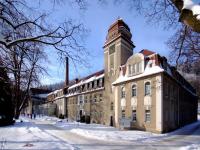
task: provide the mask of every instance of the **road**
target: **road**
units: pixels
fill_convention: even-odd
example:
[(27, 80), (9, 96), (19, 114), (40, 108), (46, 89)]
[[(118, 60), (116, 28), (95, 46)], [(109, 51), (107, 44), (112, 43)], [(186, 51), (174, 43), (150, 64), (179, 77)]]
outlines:
[[(144, 141), (107, 141), (101, 140), (91, 139), (78, 135), (67, 130), (62, 129), (55, 126), (50, 123), (52, 122), (35, 120), (31, 120), (30, 122), (25, 122), (20, 124), (13, 127), (12, 126), (0, 128), (0, 149), (49, 149), (47, 150), (56, 149), (73, 149), (77, 150), (81, 149), (90, 150), (103, 150), (134, 149), (143, 149), (154, 150), (156, 149), (161, 150), (179, 149), (183, 148), (200, 149), (200, 133), (200, 126), (197, 126), (191, 130), (186, 131), (181, 135), (175, 135), (164, 137), (155, 137), (155, 139), (148, 140)], [(153, 142), (151, 141), (156, 140)]]

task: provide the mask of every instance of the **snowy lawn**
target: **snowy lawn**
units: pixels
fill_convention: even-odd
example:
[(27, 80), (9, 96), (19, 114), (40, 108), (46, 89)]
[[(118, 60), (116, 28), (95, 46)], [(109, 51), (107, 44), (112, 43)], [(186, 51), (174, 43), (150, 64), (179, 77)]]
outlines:
[(38, 118), (40, 120), (46, 120), (51, 121), (49, 122), (57, 127), (62, 128), (71, 132), (87, 138), (109, 141), (129, 141), (127, 142), (135, 141), (148, 143), (157, 142), (161, 141), (164, 138), (169, 137), (177, 135), (188, 135), (193, 130), (200, 126), (200, 120), (196, 122), (189, 125), (187, 125), (179, 129), (169, 133), (163, 134), (157, 134), (149, 132), (144, 131), (130, 130), (120, 130), (116, 128), (108, 126), (97, 124), (89, 124), (81, 123), (70, 121), (68, 121), (65, 119), (62, 120), (54, 117), (50, 117), (44, 116), (46, 117)]
[[(45, 127), (43, 128), (39, 128), (33, 123), (29, 121), (31, 119), (25, 118), (21, 118), (19, 121), (18, 119), (14, 125), (4, 127), (0, 127), (0, 149), (50, 149), (48, 148), (57, 149), (75, 149), (74, 147), (61, 139), (52, 135), (51, 132), (54, 131)], [(23, 122), (20, 121), (23, 120)]]
[[(70, 121), (68, 121), (65, 119), (62, 120), (55, 117), (49, 117), (46, 116), (42, 117), (38, 117), (32, 120), (30, 118), (20, 117), (24, 122), (17, 121), (15, 125), (0, 128), (0, 149), (50, 149), (77, 149), (77, 144), (82, 147), (85, 143), (87, 147), (84, 149), (90, 148), (96, 144), (96, 142), (105, 146), (105, 142), (109, 148), (109, 143), (120, 146), (120, 145), (115, 143), (120, 143), (125, 144), (125, 146), (129, 145), (130, 148), (134, 148), (134, 146), (138, 144), (144, 147), (155, 147), (160, 146), (161, 148), (166, 147), (162, 144), (165, 144), (174, 148), (181, 148), (181, 150), (196, 150), (200, 149), (200, 121), (186, 126), (173, 132), (165, 134), (156, 134), (148, 132), (132, 130), (126, 131), (103, 125), (95, 124), (87, 124)], [(70, 141), (73, 136), (74, 142)], [(88, 141), (91, 145), (88, 145)], [(102, 147), (99, 145), (100, 149)], [(87, 140), (90, 138), (91, 140)]]

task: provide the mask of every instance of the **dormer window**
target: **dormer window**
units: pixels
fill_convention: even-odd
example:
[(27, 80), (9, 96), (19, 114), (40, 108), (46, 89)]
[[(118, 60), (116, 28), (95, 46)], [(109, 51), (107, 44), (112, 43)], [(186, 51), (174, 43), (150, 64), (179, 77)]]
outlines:
[(141, 73), (142, 71), (142, 62), (138, 62), (140, 63), (136, 63), (128, 66), (128, 70), (129, 76), (135, 75)]
[(97, 80), (95, 80), (94, 83), (94, 88), (97, 88)]
[(103, 79), (101, 79), (103, 78), (99, 79), (99, 87), (102, 87), (103, 86), (102, 82), (103, 84)]
[(90, 82), (89, 90), (90, 89), (92, 89), (92, 82)]

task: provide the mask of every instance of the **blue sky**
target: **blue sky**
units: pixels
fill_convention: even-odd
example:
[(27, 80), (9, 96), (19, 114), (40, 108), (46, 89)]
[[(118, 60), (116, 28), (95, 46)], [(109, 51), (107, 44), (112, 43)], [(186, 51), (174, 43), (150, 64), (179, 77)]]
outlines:
[[(89, 1), (90, 2), (88, 5), (87, 10), (82, 10), (78, 9), (75, 5), (70, 5), (67, 3), (55, 7), (53, 12), (51, 12), (51, 16), (50, 21), (59, 23), (71, 17), (74, 21), (79, 22), (84, 24), (86, 28), (90, 31), (88, 35), (84, 41), (84, 45), (88, 51), (90, 51), (94, 57), (88, 58), (88, 62), (92, 68), (79, 68), (77, 73), (71, 64), (70, 67), (70, 79), (73, 79), (77, 77), (82, 77), (104, 68), (103, 59), (103, 49), (102, 47), (105, 41), (107, 31), (110, 25), (120, 16), (127, 24), (131, 30), (132, 36), (133, 34), (132, 40), (136, 47), (133, 52), (138, 52), (143, 49), (148, 49), (156, 52), (167, 57), (170, 51), (166, 44), (165, 44), (169, 37), (173, 34), (172, 30), (168, 31), (163, 29), (162, 25), (155, 24), (151, 24), (147, 23), (145, 17), (139, 14), (133, 10), (131, 12), (126, 4), (120, 5), (116, 5), (110, 2), (105, 4), (99, 4), (94, 1)], [(56, 58), (55, 54), (50, 52), (48, 55), (50, 62), (45, 65), (48, 67), (49, 76), (44, 76), (41, 81), (44, 84), (48, 84), (57, 82), (65, 80), (65, 66), (59, 62), (58, 58)], [(45, 6), (39, 6), (44, 9), (49, 9), (50, 6), (46, 0)]]

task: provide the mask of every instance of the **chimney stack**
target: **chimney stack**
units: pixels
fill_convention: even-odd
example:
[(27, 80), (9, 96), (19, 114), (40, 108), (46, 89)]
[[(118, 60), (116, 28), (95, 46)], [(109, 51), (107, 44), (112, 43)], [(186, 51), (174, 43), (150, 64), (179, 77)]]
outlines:
[(69, 68), (68, 57), (66, 57), (66, 75), (65, 82), (65, 86), (68, 87), (69, 83)]

